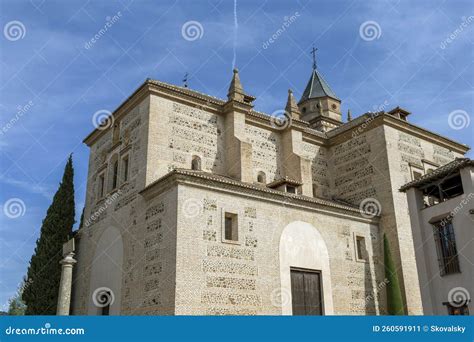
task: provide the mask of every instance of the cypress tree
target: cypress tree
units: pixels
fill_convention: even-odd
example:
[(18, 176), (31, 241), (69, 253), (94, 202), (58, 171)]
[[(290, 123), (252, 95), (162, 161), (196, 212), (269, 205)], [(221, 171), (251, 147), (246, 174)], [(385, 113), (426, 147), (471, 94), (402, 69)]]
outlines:
[(69, 239), (72, 234), (72, 229), (75, 222), (75, 211), (72, 154), (70, 155), (65, 168), (62, 180), (50, 206), (42, 223), (39, 240), (37, 238), (35, 250), (29, 265), (22, 298), (26, 305), (26, 315), (54, 315), (56, 312), (61, 271), (61, 267), (59, 263), (62, 258), (62, 245)]
[(395, 265), (393, 261), (390, 249), (388, 239), (384, 233), (384, 255), (385, 275), (388, 283), (386, 288), (387, 302), (387, 309), (389, 315), (404, 315), (405, 313), (399, 282), (397, 273)]

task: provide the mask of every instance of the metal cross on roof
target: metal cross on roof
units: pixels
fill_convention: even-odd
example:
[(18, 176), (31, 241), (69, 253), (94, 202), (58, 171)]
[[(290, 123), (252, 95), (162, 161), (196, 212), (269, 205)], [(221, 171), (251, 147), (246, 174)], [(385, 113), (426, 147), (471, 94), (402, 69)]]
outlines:
[(313, 46), (312, 51), (311, 49), (311, 53), (313, 57), (313, 69), (315, 70), (317, 66), (316, 63), (316, 52), (318, 49)]

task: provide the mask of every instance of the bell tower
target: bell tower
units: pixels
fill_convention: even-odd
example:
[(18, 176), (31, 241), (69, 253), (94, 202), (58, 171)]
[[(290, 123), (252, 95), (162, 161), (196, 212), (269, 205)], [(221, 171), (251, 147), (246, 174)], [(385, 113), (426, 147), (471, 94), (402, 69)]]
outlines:
[(335, 128), (342, 124), (342, 118), (340, 106), (341, 105), (341, 101), (332, 90), (319, 71), (318, 72), (316, 61), (316, 51), (318, 50), (313, 47), (312, 51), (313, 59), (313, 64), (312, 73), (308, 83), (298, 104), (299, 109), (301, 113), (301, 119), (309, 122), (312, 128), (325, 132)]

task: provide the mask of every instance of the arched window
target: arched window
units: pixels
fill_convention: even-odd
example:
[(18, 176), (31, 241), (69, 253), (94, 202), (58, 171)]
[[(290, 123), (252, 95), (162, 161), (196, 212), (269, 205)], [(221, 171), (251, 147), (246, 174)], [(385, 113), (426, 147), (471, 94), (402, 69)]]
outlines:
[(259, 183), (266, 184), (266, 176), (264, 172), (260, 171), (257, 176), (257, 182)]
[(192, 170), (201, 170), (201, 158), (197, 156), (193, 156), (192, 158), (191, 167)]

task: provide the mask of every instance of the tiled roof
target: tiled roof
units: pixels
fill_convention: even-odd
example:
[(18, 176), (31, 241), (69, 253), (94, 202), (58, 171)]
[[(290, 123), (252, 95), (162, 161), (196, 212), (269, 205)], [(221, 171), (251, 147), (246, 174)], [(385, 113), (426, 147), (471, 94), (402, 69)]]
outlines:
[(205, 100), (222, 105), (227, 101), (213, 96), (212, 96), (184, 87), (177, 86), (175, 85), (160, 81), (150, 79), (146, 79), (148, 83), (158, 85), (187, 95)]
[(298, 186), (303, 184), (303, 183), (285, 176), (285, 177), (280, 178), (268, 184), (267, 183), (267, 187), (272, 188), (277, 187), (282, 184), (287, 183), (291, 185), (296, 185)]
[(340, 100), (337, 96), (332, 90), (321, 74), (319, 73), (317, 69), (313, 69), (310, 79), (304, 91), (301, 100), (298, 102), (300, 103), (308, 99), (313, 98), (325, 97), (328, 96), (337, 100)]
[(343, 204), (339, 202), (325, 199), (294, 194), (276, 190), (267, 187), (267, 186), (258, 184), (242, 182), (238, 180), (220, 175), (206, 172), (187, 169), (174, 169), (174, 170), (150, 184), (139, 193), (144, 194), (166, 179), (174, 175), (180, 175), (189, 176), (201, 179), (215, 182), (226, 185), (230, 185), (239, 187), (243, 189), (254, 190), (271, 195), (276, 195), (290, 199), (299, 200), (332, 208), (345, 210), (354, 213), (360, 213), (359, 207), (354, 206), (347, 204)]
[(474, 166), (474, 161), (468, 158), (456, 158), (455, 160), (445, 165), (438, 168), (416, 180), (410, 182), (404, 185), (400, 189), (400, 191), (405, 191), (410, 188), (414, 187), (418, 188), (422, 186), (441, 179), (445, 178), (450, 175), (454, 173), (467, 166)]

